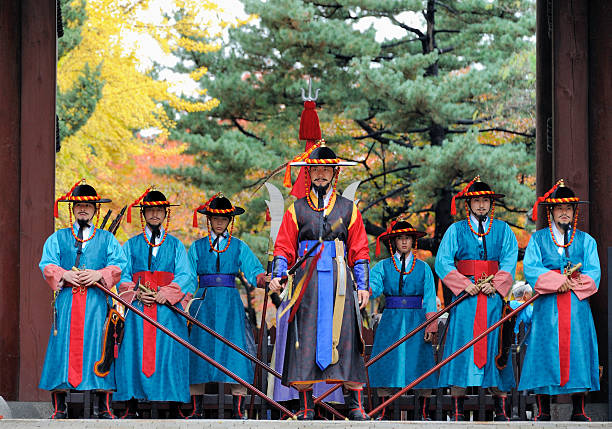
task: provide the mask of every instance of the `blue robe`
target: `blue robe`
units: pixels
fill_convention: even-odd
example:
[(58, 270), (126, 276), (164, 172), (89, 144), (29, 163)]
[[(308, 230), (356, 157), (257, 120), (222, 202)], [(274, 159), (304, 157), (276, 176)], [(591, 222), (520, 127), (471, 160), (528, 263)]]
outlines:
[[(226, 251), (219, 254), (219, 272), (216, 267), (217, 253), (211, 250), (208, 235), (193, 243), (188, 252), (190, 263), (200, 280), (197, 292), (189, 310), (191, 315), (242, 349), (254, 355), (256, 351), (251, 326), (246, 316), (243, 303), (236, 285), (235, 275), (241, 270), (250, 284), (257, 284), (257, 275), (264, 273), (262, 265), (247, 245), (236, 237), (232, 237), (230, 244)], [(190, 342), (218, 362), (247, 382), (252, 382), (254, 374), (252, 362), (195, 325), (190, 332)], [(236, 381), (195, 355), (190, 354), (190, 385), (211, 382), (236, 383)], [(219, 249), (224, 249), (227, 243), (227, 237), (223, 237), (218, 244)], [(217, 278), (223, 278), (225, 286), (215, 286)], [(223, 276), (215, 277), (218, 273)]]
[[(518, 390), (532, 390), (536, 393), (554, 395), (595, 390), (599, 390), (599, 368), (597, 339), (589, 302), (583, 294), (580, 299), (575, 292), (571, 290), (571, 314), (569, 380), (561, 387), (560, 382), (559, 326), (558, 321), (557, 293), (542, 294), (533, 304), (532, 328), (528, 338), (529, 344), (527, 348)], [(568, 261), (573, 265), (582, 262), (581, 275), (589, 277), (582, 280), (592, 282), (593, 289), (589, 294), (594, 293), (600, 282), (600, 266), (595, 240), (585, 232), (577, 230), (573, 242), (569, 247), (569, 259), (564, 252), (560, 255), (548, 228), (534, 232), (526, 249), (524, 260), (524, 271), (527, 280), (537, 291), (550, 274), (550, 269), (563, 271)]]
[[(436, 296), (432, 272), (427, 263), (417, 259), (414, 269), (410, 274), (403, 276), (402, 296), (420, 296), (422, 300), (422, 308), (412, 309), (385, 308), (376, 331), (371, 357), (374, 357), (426, 320), (426, 313), (436, 312)], [(369, 367), (368, 372), (371, 387), (402, 388), (409, 384), (435, 365), (432, 344), (424, 342), (424, 337), (425, 328), (375, 363)], [(390, 257), (376, 264), (370, 271), (370, 285), (373, 299), (383, 294), (387, 296), (399, 296), (399, 273), (395, 268)], [(434, 373), (414, 388), (428, 389), (437, 387), (436, 375)], [(406, 262), (406, 272), (410, 269), (414, 255), (410, 254)], [(401, 267), (399, 256), (395, 255), (397, 267)]]
[[(472, 386), (497, 387), (504, 392), (510, 390), (515, 384), (511, 361), (502, 372), (495, 366), (495, 357), (498, 351), (499, 328), (487, 335), (487, 361), (483, 368), (478, 368), (474, 362), (474, 352), (472, 346), (440, 369), (439, 387), (453, 386), (462, 387)], [(470, 230), (467, 219), (455, 223), (449, 227), (443, 238), (436, 256), (435, 269), (439, 277), (446, 283), (457, 276), (456, 260), (481, 260), (485, 257), (482, 240)], [(488, 260), (499, 262), (499, 273), (503, 273), (509, 282), (507, 289), (511, 287), (517, 262), (518, 246), (515, 235), (505, 222), (493, 218), (493, 224), (489, 233), (485, 236)], [(447, 357), (474, 338), (474, 323), (476, 312), (478, 294), (468, 298), (450, 311), (443, 358)], [(500, 320), (503, 300), (498, 292), (487, 297), (487, 327)], [(486, 232), (488, 222), (484, 227)], [(469, 281), (474, 281), (472, 276)]]
[[(155, 371), (149, 378), (143, 371), (143, 318), (127, 309), (124, 336), (116, 364), (117, 392), (114, 396), (114, 400), (127, 400), (134, 398), (139, 400), (189, 402), (190, 398), (189, 385), (189, 350), (167, 335), (157, 329), (155, 340)], [(183, 295), (193, 294), (194, 276), (188, 261), (185, 246), (175, 237), (169, 234), (159, 248), (157, 255), (152, 257), (151, 272), (165, 272), (174, 274), (172, 283), (178, 285)], [(122, 284), (133, 286), (133, 274), (148, 271), (148, 262), (149, 246), (141, 233), (126, 242), (123, 247), (128, 263), (121, 280)], [(164, 305), (153, 304), (157, 309), (157, 321), (182, 338), (188, 341), (187, 320)], [(131, 304), (142, 311), (143, 303), (135, 299)], [(181, 303), (177, 302), (176, 306), (182, 309)]]
[[(65, 389), (88, 390), (115, 390), (115, 379), (113, 366), (107, 376), (101, 377), (94, 373), (94, 363), (100, 359), (102, 354), (103, 333), (106, 317), (110, 303), (103, 292), (94, 287), (87, 288), (83, 348), (82, 382), (75, 387), (68, 383), (70, 335), (73, 287), (66, 285), (59, 293), (55, 302), (57, 335), (53, 335), (53, 327), (50, 335), (39, 388), (46, 390)], [(118, 242), (112, 234), (104, 230), (96, 230), (95, 236), (84, 246), (79, 265), (83, 268), (99, 270), (112, 266), (117, 267), (121, 270), (125, 267), (125, 257)], [(64, 228), (51, 235), (45, 243), (39, 267), (43, 271), (53, 265), (65, 270), (70, 270), (75, 264), (77, 247), (74, 246), (76, 242), (69, 228)], [(76, 222), (73, 226), (76, 235), (78, 229)]]

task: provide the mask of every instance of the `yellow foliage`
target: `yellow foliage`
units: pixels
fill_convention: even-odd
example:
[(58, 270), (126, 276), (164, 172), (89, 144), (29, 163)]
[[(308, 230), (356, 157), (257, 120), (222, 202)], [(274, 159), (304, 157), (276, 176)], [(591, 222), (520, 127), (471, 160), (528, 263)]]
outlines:
[[(200, 0), (148, 1), (86, 0), (86, 18), (81, 29), (82, 42), (58, 61), (57, 78), (58, 90), (64, 92), (74, 86), (85, 65), (93, 69), (100, 65), (100, 79), (103, 83), (102, 96), (88, 120), (76, 133), (64, 139), (56, 160), (56, 197), (64, 193), (80, 178), (85, 178), (102, 196), (113, 199), (113, 203), (102, 207), (103, 214), (111, 207), (115, 215), (121, 207), (132, 202), (154, 179), (160, 189), (192, 206), (200, 196), (187, 197), (195, 191), (183, 184), (153, 174), (150, 166), (164, 167), (162, 160), (177, 157), (182, 147), (166, 144), (170, 131), (175, 124), (163, 108), (164, 103), (181, 112), (209, 111), (220, 102), (205, 95), (205, 91), (199, 91), (201, 101), (188, 101), (171, 92), (172, 82), (155, 80), (146, 65), (138, 57), (138, 50), (143, 40), (154, 40), (166, 54), (181, 47), (199, 52), (209, 52), (221, 48), (218, 43), (189, 43), (178, 34), (177, 27), (192, 37), (215, 40), (228, 23), (220, 20), (218, 4)], [(154, 128), (157, 132), (155, 139), (144, 141), (137, 132)], [(62, 207), (57, 227), (64, 227), (68, 219), (68, 212)], [(149, 153), (154, 153), (157, 160), (154, 164), (138, 162)], [(192, 207), (185, 207), (180, 217), (180, 223), (185, 222)], [(198, 72), (200, 76), (207, 72), (203, 67)], [(122, 231), (118, 238), (127, 238)], [(156, 16), (157, 20), (151, 21), (150, 15)], [(165, 12), (170, 18), (161, 18)], [(73, 2), (77, 8), (81, 2)], [(130, 233), (135, 232), (132, 228), (127, 228)]]

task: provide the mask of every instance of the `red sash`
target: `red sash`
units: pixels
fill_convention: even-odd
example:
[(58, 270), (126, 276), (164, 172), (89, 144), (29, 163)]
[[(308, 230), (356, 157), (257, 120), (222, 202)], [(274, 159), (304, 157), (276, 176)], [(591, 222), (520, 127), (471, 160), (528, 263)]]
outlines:
[[(571, 329), (571, 290), (563, 293), (557, 293), (558, 323), (559, 360), (560, 368), (560, 386), (564, 386), (569, 381), (570, 359)], [(576, 279), (579, 275), (578, 272), (574, 272), (571, 277)], [(561, 270), (552, 270), (556, 272), (561, 273)]]
[[(456, 263), (457, 270), (463, 275), (468, 276), (473, 276), (475, 283), (478, 279), (487, 277), (496, 274), (499, 270), (499, 265), (498, 261), (469, 260), (458, 260)], [(488, 297), (483, 293), (477, 294), (477, 302), (476, 311), (473, 328), (474, 339), (488, 328), (487, 318), (487, 301)], [(474, 363), (478, 368), (482, 368), (486, 365), (487, 359), (487, 338), (486, 336), (474, 344), (473, 348), (474, 354)]]
[(87, 297), (87, 287), (72, 286), (72, 300), (71, 311), (70, 330), (68, 366), (68, 382), (75, 388), (81, 383), (83, 370), (83, 356), (84, 334), (85, 316)]
[[(155, 373), (156, 359), (156, 327), (143, 319), (143, 332), (142, 371), (147, 377), (151, 377)], [(149, 289), (157, 292), (160, 287), (170, 284), (174, 278), (174, 274), (169, 272), (159, 271), (152, 272), (146, 271), (142, 271), (133, 274), (132, 280), (135, 284), (140, 278), (140, 283)], [(150, 306), (143, 306), (143, 312), (154, 320), (157, 320), (157, 304), (155, 303)]]

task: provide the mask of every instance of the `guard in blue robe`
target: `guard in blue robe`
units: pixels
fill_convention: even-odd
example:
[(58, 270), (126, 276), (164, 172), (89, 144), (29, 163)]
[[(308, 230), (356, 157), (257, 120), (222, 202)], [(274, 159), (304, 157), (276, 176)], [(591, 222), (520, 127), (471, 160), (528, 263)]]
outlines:
[[(245, 243), (232, 235), (234, 216), (244, 213), (244, 209), (233, 206), (229, 199), (219, 193), (196, 211), (206, 215), (208, 234), (191, 245), (188, 255), (192, 268), (197, 274), (197, 291), (189, 310), (190, 314), (225, 338), (252, 355), (256, 354), (252, 327), (246, 315), (243, 302), (236, 286), (237, 275), (242, 271), (248, 283), (263, 287), (265, 282), (265, 272), (260, 262)], [(190, 418), (202, 418), (204, 385), (209, 382), (230, 383), (233, 399), (233, 418), (246, 420), (245, 407), (246, 388), (208, 363), (192, 354), (190, 358), (190, 380), (192, 399), (194, 410)], [(251, 361), (195, 325), (190, 331), (190, 342), (245, 381), (252, 382), (254, 375), (254, 367)]]
[[(169, 308), (167, 304), (183, 309), (194, 293), (194, 278), (184, 245), (175, 237), (168, 233), (169, 221), (162, 227), (163, 219), (169, 219), (170, 203), (160, 191), (148, 189), (132, 206), (140, 207), (144, 232), (129, 239), (123, 247), (128, 262), (121, 279), (120, 294), (136, 307), (182, 338), (188, 341), (187, 320)], [(117, 387), (116, 400), (128, 401), (125, 418), (136, 417), (137, 400), (172, 402), (171, 417), (177, 417), (177, 403), (189, 401), (189, 350), (128, 309), (126, 313), (124, 336), (116, 365), (116, 378), (121, 381)]]
[[(105, 320), (111, 304), (104, 293), (92, 285), (97, 282), (110, 290), (119, 280), (126, 261), (119, 243), (110, 232), (98, 229), (93, 223), (93, 215), (99, 212), (99, 204), (111, 201), (100, 198), (94, 188), (79, 181), (66, 195), (57, 199), (55, 213), (57, 217), (57, 202), (67, 202), (73, 204), (70, 210), (71, 226), (57, 231), (48, 238), (44, 246), (40, 266), (44, 278), (54, 292), (54, 317), (39, 388), (52, 391), (53, 411), (52, 419), (67, 418), (66, 393), (70, 390), (95, 392), (94, 415), (99, 418), (114, 418), (110, 405), (110, 392), (115, 389), (115, 379), (113, 365), (107, 374), (95, 373), (94, 364), (101, 358)], [(79, 268), (79, 272), (72, 271), (73, 266)], [(77, 218), (72, 225), (72, 214)]]
[[(438, 275), (454, 295), (453, 300), (463, 293), (472, 295), (451, 310), (444, 350), (444, 359), (501, 319), (502, 305), (512, 286), (518, 255), (518, 244), (514, 234), (505, 222), (493, 218), (494, 200), (503, 196), (492, 191), (490, 187), (477, 177), (464, 188), (453, 200), (451, 212), (456, 212), (454, 204), (455, 198), (466, 198), (466, 219), (455, 223), (449, 227), (442, 240), (436, 257), (435, 268)], [(495, 398), (495, 421), (509, 420), (506, 393), (515, 383), (511, 361), (502, 370), (496, 366), (495, 358), (498, 352), (500, 329), (496, 329), (440, 369), (439, 383), (440, 387), (450, 386), (453, 403), (453, 420), (463, 420), (463, 403), (466, 386), (478, 386), (490, 389)], [(492, 280), (484, 281), (492, 276)]]
[[(524, 272), (528, 281), (540, 295), (533, 303), (533, 313), (532, 326), (518, 390), (531, 390), (536, 393), (539, 410), (536, 420), (550, 420), (550, 395), (572, 394), (573, 404), (572, 421), (591, 421), (584, 411), (584, 400), (586, 392), (599, 390), (599, 367), (597, 338), (588, 298), (597, 292), (601, 275), (596, 243), (590, 235), (576, 228), (578, 204), (585, 203), (575, 196), (574, 192), (561, 181), (543, 197), (539, 198), (533, 211), (537, 217), (537, 205), (542, 203), (547, 209), (548, 227), (537, 231), (533, 234), (527, 247), (524, 259)], [(580, 263), (581, 267), (570, 275), (563, 274)]]
[[(371, 357), (375, 357), (409, 332), (423, 323), (436, 312), (436, 296), (432, 273), (428, 264), (416, 258), (415, 252), (417, 239), (427, 234), (414, 228), (409, 222), (400, 219), (390, 225), (389, 229), (378, 237), (377, 242), (388, 240), (393, 256), (378, 263), (370, 271), (370, 284), (373, 299), (385, 295), (385, 308), (375, 334)], [(437, 320), (426, 327), (425, 334), (419, 333), (407, 340), (369, 367), (368, 372), (371, 387), (378, 387), (378, 394), (384, 402), (386, 396), (390, 396), (392, 388), (402, 388), (409, 384), (435, 365), (431, 342), (437, 329)], [(429, 405), (432, 389), (437, 387), (436, 375), (431, 375), (416, 386), (419, 391), (418, 411), (414, 414), (417, 420), (431, 420), (429, 413)], [(384, 408), (379, 418), (384, 419)]]

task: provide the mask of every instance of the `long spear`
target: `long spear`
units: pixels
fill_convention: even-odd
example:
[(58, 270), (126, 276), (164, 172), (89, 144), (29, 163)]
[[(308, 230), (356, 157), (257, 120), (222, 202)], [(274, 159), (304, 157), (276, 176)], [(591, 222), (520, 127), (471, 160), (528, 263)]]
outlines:
[[(98, 282), (94, 282), (93, 285), (104, 293), (122, 304), (148, 322), (197, 355), (244, 387), (250, 390), (271, 404), (282, 412), (287, 414), (294, 419), (296, 418), (295, 414), (277, 402), (270, 398), (258, 389), (241, 378), (214, 360), (197, 348), (180, 337), (160, 323), (153, 319), (118, 295), (107, 289)], [(172, 308), (181, 311), (177, 307), (169, 306)], [(73, 270), (78, 271), (78, 269), (73, 267)]]
[[(430, 318), (391, 345), (376, 356), (368, 361), (364, 366), (367, 368), (379, 360), (401, 344), (413, 336), (421, 330), (439, 318), (443, 314), (448, 312), (464, 300), (471, 295), (465, 293), (450, 304), (436, 313)], [(315, 403), (323, 399), (341, 386), (338, 384), (329, 389), (315, 400)], [(481, 284), (490, 281), (494, 276), (490, 276), (476, 283)]]
[(517, 308), (509, 313), (459, 349), (442, 361), (433, 367), (387, 400), (368, 413), (370, 417), (374, 416), (381, 410), (406, 392), (411, 389), (446, 364), (480, 340), (486, 336), (498, 327), (504, 322), (515, 315), (536, 300), (541, 295), (536, 293), (534, 296)]

